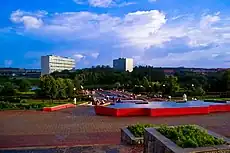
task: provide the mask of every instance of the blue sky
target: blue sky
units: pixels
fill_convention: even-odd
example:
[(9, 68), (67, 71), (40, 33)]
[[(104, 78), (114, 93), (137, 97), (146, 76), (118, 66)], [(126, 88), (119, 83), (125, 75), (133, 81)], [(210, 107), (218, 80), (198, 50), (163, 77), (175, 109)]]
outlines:
[(134, 58), (136, 65), (145, 65), (175, 67), (175, 66), (196, 67), (229, 67), (230, 63), (230, 0), (224, 0), (138, 0), (45, 0), (1, 0), (0, 9), (0, 50), (1, 54), (0, 59), (0, 67), (13, 67), (40, 68), (40, 55), (53, 54), (64, 56), (68, 56), (76, 59), (76, 68), (90, 67), (98, 64), (111, 65), (113, 59), (121, 56)]

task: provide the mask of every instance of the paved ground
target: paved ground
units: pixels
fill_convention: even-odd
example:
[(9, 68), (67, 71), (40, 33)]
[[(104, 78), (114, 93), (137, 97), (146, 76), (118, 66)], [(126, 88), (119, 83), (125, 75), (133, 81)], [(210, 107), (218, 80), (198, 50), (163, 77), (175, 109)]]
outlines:
[(143, 152), (142, 147), (138, 146), (133, 146), (115, 145), (100, 145), (98, 146), (86, 146), (72, 147), (56, 148), (52, 148), (34, 149), (18, 150), (20, 149), (14, 150), (0, 150), (0, 153), (139, 153)]
[[(61, 111), (53, 112), (25, 111), (0, 111), (0, 148), (22, 147), (39, 146), (61, 146), (65, 145), (69, 146), (78, 145), (105, 144), (120, 144), (120, 134), (119, 129), (130, 124), (141, 123), (168, 124), (170, 125), (185, 124), (198, 124), (208, 129), (212, 130), (225, 136), (230, 138), (230, 113), (217, 113), (208, 115), (196, 116), (162, 117), (157, 118), (151, 117), (124, 117), (120, 118), (101, 116), (96, 116), (92, 107), (79, 106), (81, 107), (66, 109)], [(113, 145), (108, 145), (105, 147), (109, 148), (114, 147)], [(121, 146), (115, 146), (118, 148)]]

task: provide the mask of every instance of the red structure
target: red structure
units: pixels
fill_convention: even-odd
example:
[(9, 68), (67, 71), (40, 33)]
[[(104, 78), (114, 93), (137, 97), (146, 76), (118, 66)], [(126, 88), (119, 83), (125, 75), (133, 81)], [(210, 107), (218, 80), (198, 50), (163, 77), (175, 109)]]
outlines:
[(67, 108), (73, 108), (77, 106), (73, 104), (63, 104), (61, 105), (60, 105), (52, 107), (45, 107), (44, 106), (43, 111), (52, 112), (50, 111), (55, 111)]
[(193, 107), (173, 108), (112, 108), (104, 106), (95, 106), (94, 108), (97, 115), (116, 116), (116, 117), (133, 116), (151, 116), (155, 117), (164, 116), (170, 116), (187, 115), (191, 115), (206, 114), (218, 112), (230, 112), (230, 105), (228, 104), (222, 105), (212, 105), (204, 107)]

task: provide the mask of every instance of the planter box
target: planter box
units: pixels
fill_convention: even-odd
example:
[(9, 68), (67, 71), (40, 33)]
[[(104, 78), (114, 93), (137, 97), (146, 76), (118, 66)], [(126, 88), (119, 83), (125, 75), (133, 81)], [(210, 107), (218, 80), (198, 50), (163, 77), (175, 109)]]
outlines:
[[(144, 140), (144, 153), (230, 153), (230, 141), (229, 139), (222, 136), (211, 131), (208, 131), (208, 135), (209, 134), (217, 138), (221, 138), (225, 140), (227, 143), (227, 145), (223, 145), (208, 147), (190, 148), (182, 148), (178, 146), (173, 142), (169, 139), (164, 136), (160, 133), (154, 128), (147, 128), (145, 129)], [(206, 130), (205, 129), (199, 126), (196, 126), (202, 130)]]
[(143, 144), (144, 142), (144, 138), (142, 137), (136, 137), (126, 128), (122, 128), (121, 131), (121, 143), (126, 144), (132, 145)]

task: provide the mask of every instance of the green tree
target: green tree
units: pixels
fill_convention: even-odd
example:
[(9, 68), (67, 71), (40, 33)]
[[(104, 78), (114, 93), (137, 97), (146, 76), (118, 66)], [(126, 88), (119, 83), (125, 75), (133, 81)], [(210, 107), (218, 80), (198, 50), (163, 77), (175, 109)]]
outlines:
[(0, 94), (3, 96), (15, 96), (17, 91), (14, 87), (14, 85), (10, 82), (6, 82), (5, 84), (4, 82), (2, 89), (1, 88), (1, 93)]
[(50, 75), (45, 75), (41, 77), (40, 80), (40, 86), (41, 92), (44, 97), (49, 97), (53, 102), (54, 97), (55, 99), (58, 93), (56, 80)]
[(31, 87), (31, 86), (30, 82), (26, 79), (21, 79), (19, 83), (19, 91), (24, 92), (28, 92)]
[(72, 80), (70, 79), (65, 79), (66, 89), (66, 94), (68, 98), (72, 98), (76, 95), (73, 94), (75, 94), (74, 89), (75, 88)]
[(230, 70), (228, 70), (224, 72), (222, 79), (223, 87), (225, 91), (230, 91)]
[(205, 92), (202, 87), (199, 87), (194, 90), (192, 95), (195, 96), (204, 96), (205, 94)]
[(178, 90), (179, 92), (180, 87), (178, 82), (178, 78), (175, 76), (168, 76), (170, 77), (166, 77), (166, 89), (167, 93), (172, 95), (175, 94)]
[(143, 86), (146, 90), (146, 91), (150, 92), (150, 87), (151, 89), (150, 84), (148, 80), (147, 77), (144, 77), (142, 82)]
[(65, 83), (65, 80), (61, 78), (57, 78), (56, 82), (57, 84), (57, 98), (62, 98), (60, 99), (66, 98), (66, 87), (67, 87)]

